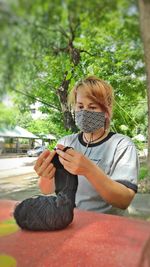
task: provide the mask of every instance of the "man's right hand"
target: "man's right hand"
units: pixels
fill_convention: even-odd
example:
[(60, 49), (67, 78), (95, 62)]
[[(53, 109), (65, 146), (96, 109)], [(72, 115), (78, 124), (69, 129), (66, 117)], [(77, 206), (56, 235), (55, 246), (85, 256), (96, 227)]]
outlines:
[(39, 157), (36, 162), (36, 163), (34, 167), (34, 169), (38, 175), (38, 176), (43, 177), (49, 179), (55, 178), (54, 177), (56, 169), (53, 164), (52, 162), (51, 164), (51, 162), (53, 158), (56, 153), (55, 149), (54, 151), (45, 150)]

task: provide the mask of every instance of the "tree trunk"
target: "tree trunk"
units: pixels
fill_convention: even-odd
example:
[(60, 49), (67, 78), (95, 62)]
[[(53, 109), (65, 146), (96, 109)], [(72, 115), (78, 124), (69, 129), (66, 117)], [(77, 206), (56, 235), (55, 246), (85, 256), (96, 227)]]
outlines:
[(62, 111), (63, 114), (64, 126), (66, 130), (72, 130), (70, 131), (74, 132), (78, 129), (77, 128), (75, 125), (75, 121), (74, 121), (70, 110), (69, 109), (67, 102), (68, 89), (70, 81), (71, 80), (66, 80), (66, 74), (64, 80), (65, 81), (63, 81), (61, 86), (59, 87), (57, 92), (58, 92), (59, 97)]
[(148, 110), (148, 155), (147, 159), (149, 172), (150, 175), (150, 0), (141, 0), (137, 1), (139, 2), (140, 20), (141, 34), (144, 46), (145, 61), (146, 65), (147, 83), (147, 92)]
[[(77, 131), (77, 128), (71, 112), (69, 109), (67, 102), (68, 90), (71, 79), (66, 79), (68, 72), (67, 70), (64, 75), (64, 78), (61, 85), (58, 89), (58, 91), (57, 91), (59, 96), (61, 107), (63, 113), (64, 125), (66, 130)], [(74, 42), (75, 37), (76, 27), (74, 29), (73, 24), (70, 14), (68, 17), (68, 18), (70, 33), (70, 37), (68, 38), (68, 42), (67, 47), (62, 51), (65, 51), (69, 53), (71, 63), (73, 63), (74, 67), (71, 72), (74, 73), (76, 67), (79, 63), (81, 59), (80, 54), (80, 49), (74, 47), (73, 40)], [(63, 49), (59, 49), (58, 52), (59, 52)], [(78, 22), (77, 24), (76, 26), (78, 26)]]

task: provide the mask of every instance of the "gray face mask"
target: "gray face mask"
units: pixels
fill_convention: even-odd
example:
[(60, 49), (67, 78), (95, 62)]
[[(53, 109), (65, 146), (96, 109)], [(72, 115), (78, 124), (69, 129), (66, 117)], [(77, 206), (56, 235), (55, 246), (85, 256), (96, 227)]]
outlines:
[(97, 112), (85, 110), (80, 110), (82, 111), (76, 111), (75, 114), (75, 120), (76, 124), (80, 130), (86, 133), (91, 133), (105, 126), (105, 113), (103, 112)]

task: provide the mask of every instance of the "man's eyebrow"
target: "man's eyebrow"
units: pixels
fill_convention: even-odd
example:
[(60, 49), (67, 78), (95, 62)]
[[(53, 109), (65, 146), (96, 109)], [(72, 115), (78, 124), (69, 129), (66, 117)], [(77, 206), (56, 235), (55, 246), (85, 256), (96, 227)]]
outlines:
[[(97, 105), (97, 103), (92, 102), (87, 105)], [(78, 101), (75, 103), (80, 104), (84, 104), (82, 102), (78, 102)]]
[(84, 104), (82, 102), (78, 102), (78, 101), (75, 103), (80, 104)]

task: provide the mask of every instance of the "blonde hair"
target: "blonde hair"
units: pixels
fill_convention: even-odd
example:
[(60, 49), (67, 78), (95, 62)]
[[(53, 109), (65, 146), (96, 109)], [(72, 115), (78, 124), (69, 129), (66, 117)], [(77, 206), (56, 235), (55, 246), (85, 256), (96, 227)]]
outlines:
[(99, 104), (103, 111), (107, 113), (108, 117), (108, 118), (106, 123), (108, 127), (109, 125), (112, 114), (113, 102), (113, 88), (105, 81), (96, 77), (97, 76), (89, 76), (83, 80), (80, 80), (74, 87), (71, 91), (69, 95), (68, 102), (73, 108), (75, 107), (76, 103), (77, 96), (77, 92), (80, 90), (85, 90), (86, 94), (86, 96), (94, 102), (98, 104)]

